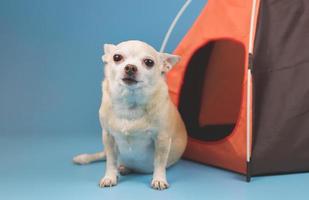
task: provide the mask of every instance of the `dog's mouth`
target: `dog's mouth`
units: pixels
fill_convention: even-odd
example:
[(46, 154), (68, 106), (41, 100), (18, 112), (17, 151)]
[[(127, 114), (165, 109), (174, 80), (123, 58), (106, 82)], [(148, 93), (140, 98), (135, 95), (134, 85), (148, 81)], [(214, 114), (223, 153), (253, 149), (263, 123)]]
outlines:
[(138, 83), (139, 82), (135, 79), (131, 77), (126, 77), (122, 79), (123, 82), (128, 85), (133, 85)]

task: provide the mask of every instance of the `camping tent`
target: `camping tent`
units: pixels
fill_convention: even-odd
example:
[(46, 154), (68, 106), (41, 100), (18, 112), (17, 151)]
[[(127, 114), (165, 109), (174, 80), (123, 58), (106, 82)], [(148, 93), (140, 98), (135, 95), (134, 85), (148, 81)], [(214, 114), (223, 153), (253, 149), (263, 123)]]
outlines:
[(189, 136), (188, 145), (184, 157), (193, 160), (240, 173), (246, 175), (249, 181), (251, 176), (309, 171), (309, 1), (303, 0), (209, 0), (202, 12), (174, 52), (182, 57), (182, 61), (167, 75), (170, 95), (173, 101), (178, 107), (186, 125)]

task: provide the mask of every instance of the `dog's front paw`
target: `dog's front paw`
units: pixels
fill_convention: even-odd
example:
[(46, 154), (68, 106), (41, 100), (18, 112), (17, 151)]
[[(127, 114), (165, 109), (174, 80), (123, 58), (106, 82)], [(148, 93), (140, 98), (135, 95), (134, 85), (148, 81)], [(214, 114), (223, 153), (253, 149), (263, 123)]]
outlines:
[(154, 189), (159, 190), (163, 190), (168, 188), (169, 186), (169, 185), (166, 180), (163, 180), (153, 179), (151, 183), (151, 187)]
[(112, 177), (114, 178), (108, 177), (104, 177), (100, 180), (99, 185), (99, 187), (103, 188), (104, 187), (111, 187), (116, 185), (117, 183), (117, 177)]

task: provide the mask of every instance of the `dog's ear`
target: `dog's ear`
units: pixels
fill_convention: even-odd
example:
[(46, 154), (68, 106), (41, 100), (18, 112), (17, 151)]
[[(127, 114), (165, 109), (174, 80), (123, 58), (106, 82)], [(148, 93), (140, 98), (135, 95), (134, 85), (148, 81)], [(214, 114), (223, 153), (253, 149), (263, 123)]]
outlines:
[(162, 74), (164, 74), (172, 69), (174, 65), (175, 65), (180, 61), (181, 57), (177, 55), (174, 55), (166, 53), (161, 53), (160, 56), (163, 62), (162, 68), (161, 71), (162, 69)]
[(103, 49), (104, 53), (102, 57), (102, 59), (104, 63), (107, 63), (108, 57), (111, 53), (112, 52), (115, 50), (116, 46), (112, 44), (104, 44)]

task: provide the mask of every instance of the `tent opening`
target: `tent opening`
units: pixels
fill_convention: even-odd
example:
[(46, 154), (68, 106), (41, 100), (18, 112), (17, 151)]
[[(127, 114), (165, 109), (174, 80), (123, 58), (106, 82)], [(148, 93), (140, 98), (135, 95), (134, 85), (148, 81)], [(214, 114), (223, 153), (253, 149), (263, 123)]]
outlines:
[(245, 48), (243, 44), (234, 40), (224, 39), (219, 40), (214, 40), (209, 42), (197, 50), (192, 56), (187, 67), (180, 95), (179, 104), (179, 109), (187, 128), (188, 134), (193, 138), (206, 141), (214, 141), (222, 139), (226, 137), (232, 133), (237, 121), (240, 110), (245, 63)]

